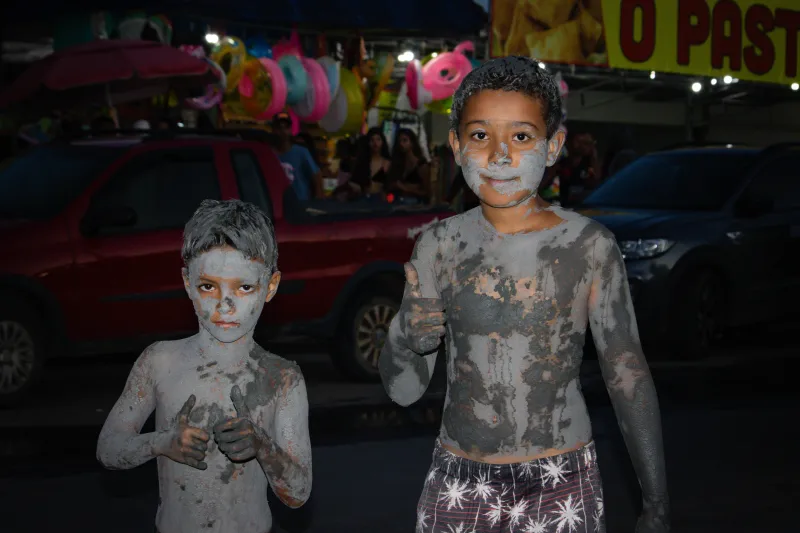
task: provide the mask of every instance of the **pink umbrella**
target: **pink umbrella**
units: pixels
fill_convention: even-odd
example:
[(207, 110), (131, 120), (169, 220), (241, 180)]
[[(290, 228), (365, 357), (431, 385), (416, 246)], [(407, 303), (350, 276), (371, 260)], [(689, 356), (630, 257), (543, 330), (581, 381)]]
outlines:
[(18, 78), (0, 96), (0, 108), (22, 105), (39, 109), (65, 107), (90, 103), (101, 105), (113, 105), (163, 94), (171, 89), (200, 88), (217, 80), (217, 73), (203, 60), (159, 42), (132, 40), (100, 40), (64, 49), (36, 62)]

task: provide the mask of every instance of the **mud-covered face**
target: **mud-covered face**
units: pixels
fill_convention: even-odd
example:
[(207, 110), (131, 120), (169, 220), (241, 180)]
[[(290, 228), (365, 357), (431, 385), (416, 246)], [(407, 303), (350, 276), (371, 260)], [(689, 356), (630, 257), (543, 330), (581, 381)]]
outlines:
[(471, 96), (464, 107), (459, 133), (450, 131), (450, 140), (457, 162), (461, 167), (467, 184), (482, 202), (492, 207), (513, 207), (529, 199), (536, 194), (547, 166), (554, 164), (564, 140), (563, 133), (558, 133), (548, 140), (542, 107), (538, 100), (517, 92), (495, 91), (486, 90)]
[(220, 342), (231, 343), (240, 340), (254, 330), (264, 306), (275, 294), (280, 278), (279, 271), (270, 276), (266, 266), (263, 262), (249, 259), (237, 250), (229, 247), (221, 247), (212, 249), (195, 258), (183, 272), (184, 282), (189, 296), (192, 300), (201, 328), (205, 329)]

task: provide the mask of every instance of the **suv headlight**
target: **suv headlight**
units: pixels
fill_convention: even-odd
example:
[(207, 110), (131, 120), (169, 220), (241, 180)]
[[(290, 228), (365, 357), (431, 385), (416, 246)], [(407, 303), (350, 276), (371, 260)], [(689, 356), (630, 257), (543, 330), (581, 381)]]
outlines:
[(628, 240), (620, 241), (619, 244), (624, 260), (652, 258), (658, 256), (666, 252), (674, 245), (674, 241), (663, 239), (641, 239), (637, 240)]

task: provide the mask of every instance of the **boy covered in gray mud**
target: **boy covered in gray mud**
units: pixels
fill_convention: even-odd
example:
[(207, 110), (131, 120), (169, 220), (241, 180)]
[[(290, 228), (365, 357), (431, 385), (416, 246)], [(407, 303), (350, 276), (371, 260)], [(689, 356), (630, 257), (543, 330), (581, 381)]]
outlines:
[(381, 377), (391, 399), (406, 406), (421, 398), (429, 384), (443, 336), (447, 355), (447, 389), (442, 424), (417, 509), (417, 532), (552, 533), (605, 532), (603, 493), (590, 421), (579, 378), (587, 321), (592, 330), (602, 374), (642, 489), (643, 509), (635, 530), (639, 533), (662, 533), (669, 529), (669, 510), (658, 398), (640, 343), (623, 258), (612, 234), (598, 222), (540, 200), (536, 193), (546, 168), (554, 164), (565, 139), (560, 130), (561, 100), (556, 82), (534, 59), (508, 56), (486, 62), (466, 76), (453, 98), (450, 143), (467, 184), (480, 200), (480, 206), (431, 226), (419, 236), (407, 270), (404, 300), (392, 323), (379, 362)]
[[(157, 458), (160, 500), (155, 525), (158, 533), (196, 533), (201, 531), (225, 533), (269, 533), (273, 522), (267, 499), (268, 483), (282, 502), (292, 508), (301, 507), (310, 496), (312, 477), (306, 385), (298, 365), (263, 350), (253, 339), (253, 333), (264, 305), (274, 297), (280, 281), (277, 245), (271, 221), (256, 206), (236, 200), (222, 201), (205, 200), (185, 227), (183, 249), (183, 280), (198, 317), (200, 332), (189, 338), (154, 343), (136, 361), (123, 392), (109, 414), (98, 439), (97, 458), (109, 469), (130, 469)], [(140, 434), (142, 426), (155, 409), (156, 432)]]

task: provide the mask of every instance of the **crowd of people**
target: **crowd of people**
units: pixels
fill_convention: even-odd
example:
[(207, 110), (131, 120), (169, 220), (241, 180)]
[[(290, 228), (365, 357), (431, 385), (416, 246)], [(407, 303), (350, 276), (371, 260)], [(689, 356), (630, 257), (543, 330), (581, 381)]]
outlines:
[(341, 202), (364, 200), (414, 205), (430, 203), (431, 194), (431, 165), (424, 155), (417, 135), (410, 129), (398, 129), (394, 144), (391, 148), (381, 128), (372, 128), (364, 135), (357, 138), (354, 144), (347, 140), (339, 141), (334, 158), (335, 164), (325, 168), (320, 163), (312, 136), (304, 132), (293, 136), (291, 119), (286, 115), (277, 115), (273, 123), (273, 132), (276, 137), (275, 148), (299, 200), (327, 197), (323, 184), (326, 177), (335, 181), (335, 187), (329, 196)]

